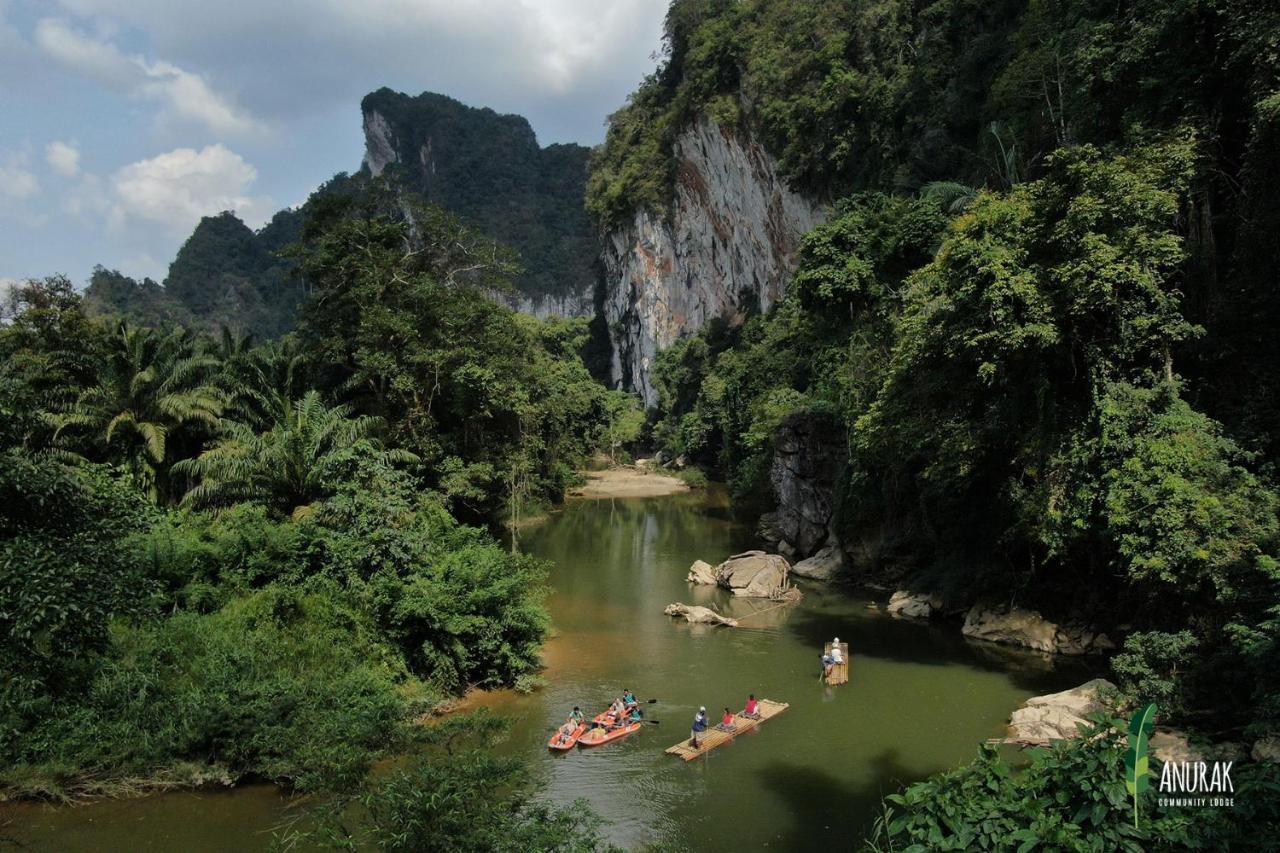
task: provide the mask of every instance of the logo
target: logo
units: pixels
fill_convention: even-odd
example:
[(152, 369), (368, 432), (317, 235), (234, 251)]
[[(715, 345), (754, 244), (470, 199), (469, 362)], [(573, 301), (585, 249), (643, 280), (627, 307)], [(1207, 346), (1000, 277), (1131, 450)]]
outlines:
[(1124, 755), (1125, 778), (1126, 789), (1133, 799), (1133, 815), (1135, 829), (1139, 827), (1139, 796), (1149, 788), (1149, 739), (1154, 727), (1155, 704), (1149, 704), (1136, 712), (1131, 719), (1128, 731), (1128, 749)]

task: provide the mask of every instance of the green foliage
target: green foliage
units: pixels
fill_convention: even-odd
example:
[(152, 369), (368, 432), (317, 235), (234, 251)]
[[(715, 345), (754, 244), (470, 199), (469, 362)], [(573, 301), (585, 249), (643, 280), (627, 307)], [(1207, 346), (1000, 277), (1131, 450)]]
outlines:
[(7, 752), (5, 765), (15, 765), (9, 779), (41, 775), (70, 793), (78, 788), (83, 774), (148, 776), (184, 760), (218, 768), (233, 778), (249, 773), (307, 789), (348, 787), (362, 778), (370, 761), (398, 742), (406, 709), (395, 685), (406, 676), (396, 657), (378, 644), (367, 618), (349, 604), (335, 586), (319, 584), (306, 589), (269, 586), (239, 599), (210, 614), (180, 613), (162, 621), (116, 631), (113, 655), (103, 663), (78, 699), (51, 707)]
[(1192, 632), (1184, 630), (1176, 633), (1153, 631), (1135, 633), (1126, 638), (1123, 649), (1111, 662), (1112, 669), (1120, 679), (1120, 687), (1133, 704), (1155, 702), (1171, 716), (1185, 710), (1184, 689), (1180, 674), (1194, 667), (1194, 653), (1200, 643)]
[(264, 502), (284, 514), (309, 512), (315, 502), (332, 491), (333, 468), (339, 459), (357, 449), (376, 455), (382, 462), (415, 462), (416, 456), (400, 449), (384, 450), (374, 434), (382, 429), (382, 421), (371, 416), (352, 417), (349, 406), (326, 407), (316, 391), (309, 391), (302, 399), (285, 404), (282, 418), (260, 435), (244, 424), (228, 420), (221, 421), (222, 439), (193, 459), (182, 460), (172, 467), (175, 474), (192, 477), (198, 482), (184, 496), (183, 503), (201, 507), (232, 504), (248, 500)]
[(108, 647), (108, 624), (115, 615), (136, 611), (145, 604), (149, 589), (146, 579), (119, 544), (122, 538), (147, 523), (150, 513), (137, 493), (98, 467), (70, 467), (47, 458), (34, 459), (18, 452), (0, 452), (0, 665), (6, 675), (0, 697), (0, 748), (8, 748), (30, 719), (35, 718), (64, 697), (75, 695)]
[(1134, 801), (1143, 803), (1141, 827), (1133, 826), (1125, 781), (1123, 721), (1099, 720), (1074, 741), (1057, 741), (1050, 749), (1033, 749), (1029, 766), (1015, 772), (991, 747), (983, 746), (976, 762), (914, 785), (886, 798), (889, 805), (868, 846), (876, 851), (1055, 849), (1071, 851), (1218, 850), (1272, 835), (1280, 822), (1273, 791), (1277, 781), (1275, 771), (1264, 765), (1233, 768), (1236, 778), (1235, 808), (1158, 809), (1154, 787), (1135, 788)]

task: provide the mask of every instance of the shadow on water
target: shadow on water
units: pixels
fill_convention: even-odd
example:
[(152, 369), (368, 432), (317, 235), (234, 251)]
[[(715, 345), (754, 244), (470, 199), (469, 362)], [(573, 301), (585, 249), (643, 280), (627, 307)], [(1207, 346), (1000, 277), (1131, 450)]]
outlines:
[(889, 661), (943, 667), (962, 665), (983, 671), (1003, 674), (1019, 689), (1040, 693), (1061, 689), (1064, 677), (1079, 677), (1082, 681), (1096, 673), (1098, 662), (1082, 658), (1065, 658), (969, 639), (960, 634), (959, 625), (949, 622), (923, 623), (919, 621), (899, 619), (871, 609), (851, 620), (847, 611), (837, 607), (824, 608), (823, 604), (832, 597), (833, 593), (822, 593), (807, 607), (794, 609), (785, 621), (784, 630), (800, 642), (817, 650), (836, 635), (849, 644), (852, 657), (870, 657)]
[[(851, 784), (822, 769), (781, 761), (768, 765), (764, 771), (765, 786), (773, 796), (781, 800), (791, 825), (779, 829), (780, 844), (771, 845), (790, 850), (812, 849), (816, 843), (827, 849), (858, 849), (861, 839), (866, 838), (880, 812), (883, 797), (900, 789), (904, 782), (920, 777), (919, 769), (901, 763), (899, 749), (889, 747), (869, 760), (871, 780), (865, 785)], [(932, 773), (947, 769), (940, 765)]]

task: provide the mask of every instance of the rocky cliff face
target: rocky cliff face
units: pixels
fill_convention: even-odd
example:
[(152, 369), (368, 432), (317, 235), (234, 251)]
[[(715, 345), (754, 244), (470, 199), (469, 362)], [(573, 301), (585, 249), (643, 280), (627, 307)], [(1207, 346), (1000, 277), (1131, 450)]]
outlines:
[(605, 313), (613, 346), (612, 379), (638, 391), (650, 407), (657, 402), (649, 371), (657, 352), (716, 317), (741, 318), (751, 306), (766, 311), (781, 297), (793, 268), (801, 236), (824, 219), (820, 206), (792, 191), (778, 174), (776, 161), (754, 140), (703, 116), (676, 139), (677, 181), (670, 217), (664, 219), (641, 209), (628, 226), (605, 235), (602, 256), (605, 275)]

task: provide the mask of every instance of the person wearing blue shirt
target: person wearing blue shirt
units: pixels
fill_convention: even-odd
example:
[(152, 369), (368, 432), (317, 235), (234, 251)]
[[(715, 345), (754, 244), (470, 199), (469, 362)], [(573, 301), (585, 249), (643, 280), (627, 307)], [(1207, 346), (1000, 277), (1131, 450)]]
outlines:
[(699, 735), (707, 729), (707, 718), (705, 706), (701, 706), (694, 718), (691, 731), (691, 742), (694, 749), (701, 749)]

